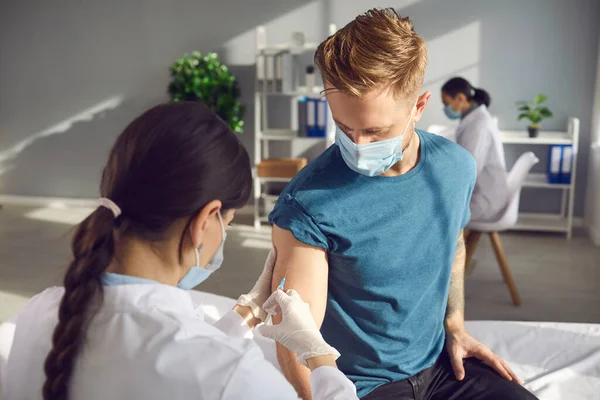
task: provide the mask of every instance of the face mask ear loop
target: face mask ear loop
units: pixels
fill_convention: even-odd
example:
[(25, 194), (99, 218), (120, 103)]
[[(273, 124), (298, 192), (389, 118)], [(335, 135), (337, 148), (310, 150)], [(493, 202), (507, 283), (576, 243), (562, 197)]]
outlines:
[(217, 215), (221, 226), (222, 234), (222, 240), (225, 240), (225, 228), (220, 211), (219, 209), (217, 212)]
[(199, 253), (203, 246), (201, 243), (198, 247), (199, 248), (194, 248), (195, 252), (196, 264), (197, 267), (200, 267), (200, 258)]
[(413, 131), (414, 129), (416, 124), (414, 121), (413, 116), (413, 110), (416, 106), (418, 103), (418, 97), (416, 101), (411, 109), (411, 111), (409, 121), (400, 137), (403, 139), (409, 126), (411, 121), (413, 122)]

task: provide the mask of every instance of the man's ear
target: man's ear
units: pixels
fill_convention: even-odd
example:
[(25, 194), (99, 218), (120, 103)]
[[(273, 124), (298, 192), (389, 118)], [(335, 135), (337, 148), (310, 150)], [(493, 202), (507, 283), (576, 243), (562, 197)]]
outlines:
[(418, 122), (421, 118), (422, 115), (426, 107), (431, 96), (432, 95), (430, 91), (426, 91), (418, 97), (416, 107), (416, 112), (414, 116), (414, 122)]
[(191, 222), (189, 227), (192, 243), (195, 248), (198, 248), (203, 241), (204, 236), (207, 226), (209, 220), (221, 209), (222, 205), (221, 200), (212, 200), (196, 214), (193, 218)]

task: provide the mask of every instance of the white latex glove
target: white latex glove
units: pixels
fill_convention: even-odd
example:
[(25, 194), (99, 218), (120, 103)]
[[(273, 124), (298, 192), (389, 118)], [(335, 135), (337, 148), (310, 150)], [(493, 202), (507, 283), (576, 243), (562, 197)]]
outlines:
[(336, 359), (340, 356), (339, 352), (325, 341), (315, 323), (308, 304), (304, 302), (296, 291), (288, 289), (287, 293), (282, 290), (278, 289), (270, 296), (263, 306), (264, 310), (271, 314), (277, 315), (281, 310), (282, 316), (282, 322), (276, 325), (263, 325), (258, 328), (261, 334), (278, 342), (296, 354), (297, 360), (302, 364), (306, 366), (306, 360), (313, 357), (327, 355), (332, 355)]
[(254, 286), (249, 293), (240, 296), (237, 301), (238, 305), (250, 307), (254, 316), (262, 321), (264, 321), (267, 315), (261, 306), (267, 300), (271, 293), (271, 283), (273, 271), (276, 260), (276, 252), (274, 248), (269, 253), (262, 272)]

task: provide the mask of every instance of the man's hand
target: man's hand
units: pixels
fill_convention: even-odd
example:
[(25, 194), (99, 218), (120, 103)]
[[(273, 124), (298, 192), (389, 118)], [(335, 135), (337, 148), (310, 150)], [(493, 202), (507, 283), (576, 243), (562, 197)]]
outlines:
[(463, 359), (474, 357), (478, 359), (498, 372), (501, 376), (510, 381), (515, 380), (521, 385), (522, 382), (511, 369), (506, 362), (493, 353), (493, 352), (470, 335), (465, 329), (455, 332), (447, 332), (446, 344), (446, 348), (449, 354), (451, 363), (457, 380), (461, 381), (465, 376), (465, 371), (463, 363)]
[(240, 296), (236, 305), (249, 307), (252, 311), (254, 317), (263, 321), (266, 319), (266, 314), (262, 308), (262, 306), (272, 293), (271, 288), (272, 275), (276, 260), (276, 252), (274, 248), (269, 252), (262, 272), (254, 286), (248, 294), (244, 294)]

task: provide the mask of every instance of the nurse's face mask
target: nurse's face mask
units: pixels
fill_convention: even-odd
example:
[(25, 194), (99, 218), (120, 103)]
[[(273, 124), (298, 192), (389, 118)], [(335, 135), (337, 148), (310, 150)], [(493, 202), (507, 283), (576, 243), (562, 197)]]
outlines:
[(444, 113), (448, 118), (452, 120), (456, 120), (462, 118), (462, 112), (460, 110), (466, 100), (465, 96), (460, 94), (456, 95), (453, 99), (449, 94), (443, 93), (442, 97), (442, 101), (443, 101), (445, 105), (443, 109)]
[(403, 138), (411, 125), (413, 120), (413, 111), (417, 103), (416, 101), (411, 109), (411, 113), (408, 121), (401, 135), (390, 139), (363, 144), (356, 144), (338, 127), (336, 127), (336, 143), (340, 149), (341, 155), (348, 167), (357, 173), (371, 177), (383, 174), (403, 158)]
[(190, 290), (206, 280), (215, 271), (220, 268), (224, 258), (223, 251), (226, 238), (226, 231), (220, 211), (218, 209), (217, 214), (221, 229), (221, 242), (217, 250), (209, 262), (204, 268), (200, 266), (200, 252), (203, 246), (201, 244), (199, 248), (194, 248), (195, 251), (196, 265), (192, 267), (178, 283), (178, 287), (185, 290)]

